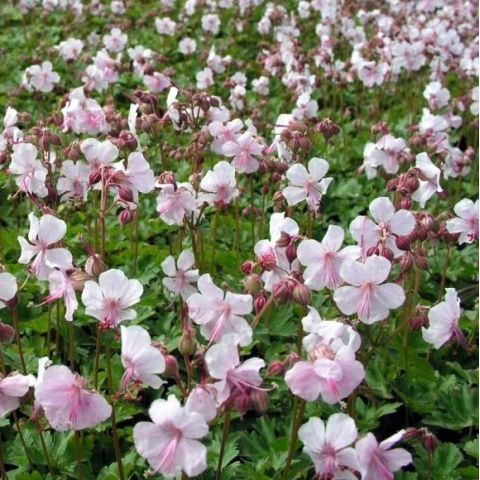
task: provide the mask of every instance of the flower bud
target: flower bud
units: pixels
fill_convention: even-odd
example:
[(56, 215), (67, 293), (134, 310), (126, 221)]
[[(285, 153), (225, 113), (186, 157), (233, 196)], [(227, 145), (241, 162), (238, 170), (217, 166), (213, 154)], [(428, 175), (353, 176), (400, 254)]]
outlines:
[(177, 379), (179, 378), (179, 368), (177, 360), (173, 355), (168, 354), (164, 356), (166, 366), (163, 375), (168, 378)]
[(267, 368), (267, 375), (273, 377), (279, 376), (283, 376), (285, 373), (285, 368), (284, 364), (280, 361), (279, 360), (275, 360), (271, 362), (270, 363)]
[(75, 271), (69, 275), (69, 278), (75, 291), (80, 292), (83, 290), (85, 282), (91, 279), (90, 274), (89, 276), (86, 272), (79, 270)]
[(124, 185), (123, 185), (119, 188), (118, 193), (120, 199), (124, 201), (129, 203), (134, 202), (134, 198), (132, 190), (128, 187)]
[(92, 276), (97, 277), (107, 269), (106, 265), (100, 255), (93, 253), (88, 258), (85, 265), (85, 269), (86, 273)]
[(132, 211), (129, 209), (125, 209), (120, 213), (118, 218), (119, 220), (119, 222), (122, 227), (126, 225), (132, 221), (134, 217)]
[(282, 191), (277, 191), (273, 196), (273, 201), (274, 203), (283, 201), (284, 199), (284, 197)]
[(408, 210), (411, 208), (412, 204), (412, 200), (408, 197), (404, 197), (401, 201), (400, 204), (400, 208), (403, 209)]
[(297, 255), (297, 248), (295, 244), (294, 243), (290, 243), (286, 249), (286, 257), (290, 264), (296, 259)]
[(250, 261), (245, 261), (241, 266), (240, 268), (243, 274), (244, 273), (246, 275), (250, 274), (252, 271), (254, 266), (254, 262)]
[(250, 407), (251, 403), (250, 396), (247, 392), (242, 392), (235, 397), (234, 402), (234, 407), (237, 411), (241, 413), (245, 413)]
[(245, 279), (243, 283), (244, 283), (245, 290), (249, 293), (253, 294), (259, 292), (262, 286), (262, 284), (261, 277), (257, 274), (251, 274)]
[(190, 327), (188, 330), (184, 330), (178, 344), (178, 349), (182, 355), (192, 355), (195, 351), (197, 347), (196, 332), (194, 328)]
[(418, 429), (417, 429), (413, 427), (410, 427), (405, 429), (405, 432), (402, 438), (402, 440), (406, 440), (413, 439), (417, 437), (418, 437), (419, 433)]
[(418, 268), (422, 270), (427, 270), (428, 268), (428, 261), (426, 257), (422, 256), (416, 256), (415, 259), (415, 263)]
[(94, 185), (101, 181), (101, 174), (100, 170), (96, 170), (92, 172), (91, 172), (89, 176), (89, 183), (90, 185)]
[(394, 255), (393, 251), (389, 248), (387, 247), (383, 247), (381, 250), (381, 255), (386, 258), (391, 262), (394, 260)]
[(393, 178), (387, 182), (386, 187), (387, 191), (390, 192), (395, 191), (398, 185), (399, 181), (397, 178)]
[(288, 369), (290, 368), (296, 363), (300, 360), (300, 356), (295, 352), (292, 352), (285, 358), (284, 363), (286, 369)]
[(10, 325), (0, 322), (0, 344), (5, 345), (6, 345), (10, 344), (13, 340), (15, 335), (15, 331)]
[(267, 299), (266, 297), (263, 293), (256, 296), (253, 303), (255, 313), (258, 314), (264, 307), (267, 301)]
[(395, 242), (396, 240), (396, 246), (401, 250), (405, 251), (409, 251), (410, 249), (411, 243), (409, 238), (405, 236), (397, 236)]
[(428, 318), (424, 315), (417, 314), (413, 316), (412, 316), (409, 321), (412, 331), (417, 331), (421, 330), (422, 327), (427, 327), (428, 325)]
[(399, 263), (402, 274), (408, 271), (412, 268), (413, 264), (413, 256), (410, 252), (406, 252), (400, 259)]
[(367, 256), (378, 255), (379, 255), (379, 248), (376, 246), (371, 246), (367, 251)]
[(277, 247), (282, 248), (288, 247), (290, 245), (292, 238), (290, 235), (284, 232), (281, 232), (280, 238), (277, 240), (276, 245)]
[(293, 288), (292, 295), (292, 297), (294, 301), (300, 305), (305, 306), (309, 305), (311, 301), (311, 291), (306, 285), (299, 283)]
[(436, 436), (432, 433), (428, 431), (424, 434), (422, 441), (424, 448), (431, 454), (433, 454), (438, 446), (439, 442)]
[(268, 405), (268, 397), (266, 392), (262, 390), (252, 389), (250, 392), (250, 400), (253, 407), (256, 412), (260, 414), (266, 412)]

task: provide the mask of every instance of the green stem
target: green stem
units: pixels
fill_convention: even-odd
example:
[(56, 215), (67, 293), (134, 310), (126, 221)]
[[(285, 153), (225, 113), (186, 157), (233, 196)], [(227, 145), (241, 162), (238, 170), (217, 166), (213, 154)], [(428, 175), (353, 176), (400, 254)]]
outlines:
[(215, 272), (215, 254), (216, 250), (217, 230), (218, 226), (219, 208), (217, 207), (215, 211), (214, 220), (213, 218), (212, 235), (212, 245), (211, 266), (211, 271), (214, 276)]
[(218, 462), (215, 480), (221, 480), (222, 465), (226, 446), (227, 439), (229, 434), (230, 426), (230, 412), (228, 411), (225, 415), (223, 425), (221, 443)]
[(80, 433), (79, 431), (75, 431), (75, 437), (74, 435), (75, 443), (76, 465), (77, 474), (77, 478), (78, 480), (82, 480), (82, 471), (81, 467), (82, 463), (81, 456), (80, 437)]
[(16, 342), (17, 344), (18, 353), (20, 358), (23, 374), (26, 375), (27, 373), (26, 363), (24, 357), (23, 349), (20, 335), (19, 320), (17, 307), (13, 306), (11, 309), (11, 313), (14, 325)]
[(73, 322), (67, 322), (68, 326), (69, 336), (69, 348), (70, 366), (72, 371), (76, 370), (75, 369), (75, 342), (73, 326)]
[(94, 387), (96, 391), (98, 388), (98, 377), (99, 367), (100, 351), (101, 329), (97, 326), (96, 342), (95, 353), (94, 374)]
[(15, 411), (12, 412), (12, 413), (19, 438), (21, 444), (25, 454), (28, 462), (33, 469), (33, 463), (28, 451), (26, 444), (18, 418), (18, 417)]
[(38, 420), (35, 421), (37, 430), (39, 435), (41, 447), (46, 460), (49, 472), (53, 477), (53, 470), (48, 452), (48, 451), (40, 424)]
[(3, 454), (3, 442), (0, 434), (0, 476), (2, 480), (4, 480), (8, 479), (5, 468)]
[(289, 447), (288, 454), (284, 471), (282, 476), (282, 480), (287, 480), (290, 467), (296, 448), (298, 437), (298, 431), (300, 427), (302, 422), (306, 404), (305, 400), (295, 397), (295, 401), (292, 419), (292, 426)]
[(135, 277), (136, 275), (138, 261), (139, 245), (139, 204), (138, 202), (137, 207), (134, 219), (134, 246), (133, 250), (134, 250), (133, 272), (132, 276)]

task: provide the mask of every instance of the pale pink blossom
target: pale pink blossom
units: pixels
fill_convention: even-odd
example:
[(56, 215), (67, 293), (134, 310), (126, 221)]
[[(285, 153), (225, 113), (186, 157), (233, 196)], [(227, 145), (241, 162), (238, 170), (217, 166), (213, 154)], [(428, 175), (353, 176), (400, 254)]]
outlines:
[(129, 280), (121, 270), (115, 269), (111, 269), (100, 274), (98, 279), (98, 283), (92, 280), (86, 281), (82, 295), (82, 301), (86, 308), (85, 313), (99, 320), (101, 328), (116, 328), (121, 321), (130, 320), (137, 318), (135, 310), (129, 308), (139, 302), (144, 289), (138, 280)]
[(47, 196), (48, 192), (45, 183), (47, 174), (47, 170), (37, 158), (38, 151), (36, 147), (29, 143), (20, 143), (13, 146), (13, 150), (12, 159), (9, 168), (10, 172), (15, 176), (15, 180), (17, 185), (21, 191), (31, 193), (37, 195), (42, 198)]
[(214, 83), (212, 70), (208, 67), (206, 67), (198, 72), (197, 71), (196, 78), (196, 84), (197, 88), (201, 90), (205, 90), (212, 86)]
[(470, 106), (470, 111), (474, 116), (478, 116), (479, 114), (479, 87), (477, 86), (472, 89), (471, 94), (472, 102)]
[(406, 142), (401, 138), (396, 138), (389, 134), (382, 137), (376, 144), (369, 143), (367, 144), (364, 151), (364, 165), (368, 178), (372, 178), (376, 175), (378, 167), (382, 167), (387, 174), (394, 174), (398, 172), (400, 166), (398, 161), (402, 153), (406, 151)]
[(290, 185), (283, 189), (282, 193), (290, 207), (306, 200), (309, 210), (318, 211), (323, 196), (327, 191), (329, 185), (333, 179), (330, 177), (324, 178), (328, 171), (329, 165), (326, 160), (319, 158), (311, 158), (308, 163), (308, 171), (303, 164), (297, 163), (291, 166), (286, 172), (286, 176), (289, 181)]
[(343, 282), (340, 276), (340, 267), (345, 260), (356, 260), (360, 255), (360, 249), (354, 246), (350, 246), (340, 249), (344, 239), (344, 232), (342, 228), (338, 226), (330, 225), (321, 243), (312, 239), (303, 240), (298, 246), (297, 255), (298, 259), (303, 266), (307, 267), (303, 274), (305, 284), (312, 289), (318, 291), (326, 288), (334, 290)]
[(259, 373), (260, 369), (264, 368), (265, 364), (264, 360), (256, 357), (252, 357), (241, 363), (235, 341), (230, 335), (226, 335), (222, 341), (208, 349), (205, 355), (205, 359), (208, 370), (212, 378), (218, 381), (213, 384), (216, 394), (216, 400), (219, 405), (223, 404), (228, 400), (232, 400), (239, 397), (248, 401), (249, 395), (252, 390), (262, 390), (260, 386), (263, 380)]
[(454, 234), (460, 234), (458, 241), (459, 244), (468, 243), (472, 243), (478, 240), (479, 236), (479, 202), (478, 198), (475, 202), (469, 199), (463, 199), (454, 206), (455, 217), (446, 222), (446, 226), (449, 233)]
[(394, 473), (412, 462), (412, 457), (410, 453), (402, 448), (393, 448), (394, 444), (400, 441), (405, 433), (405, 430), (402, 430), (383, 441), (379, 443), (372, 433), (368, 433), (362, 438), (356, 442), (355, 449), (357, 453), (358, 459), (364, 473), (362, 477), (363, 480), (394, 480)]
[(461, 314), (460, 303), (457, 292), (454, 288), (446, 288), (445, 300), (430, 309), (428, 314), (429, 324), (428, 328), (423, 327), (422, 330), (423, 339), (434, 346), (434, 348), (438, 349), (450, 340), (454, 338), (461, 344), (465, 345), (465, 339), (463, 334), (459, 327), (459, 319)]
[(423, 97), (428, 101), (430, 109), (439, 109), (447, 106), (449, 102), (450, 98), (450, 93), (448, 89), (442, 87), (441, 83), (437, 81), (433, 81), (428, 84), (425, 88), (423, 92)]
[(169, 395), (167, 400), (159, 399), (154, 401), (150, 407), (149, 415), (153, 422), (140, 422), (135, 425), (133, 432), (135, 447), (140, 455), (146, 458), (155, 473), (159, 473), (168, 478), (172, 478), (184, 472), (190, 477), (198, 475), (207, 468), (206, 454), (208, 449), (198, 440), (208, 435), (208, 426), (204, 417), (195, 411), (191, 411), (188, 407), (182, 407), (174, 395)]
[(170, 78), (163, 74), (158, 72), (153, 72), (153, 75), (144, 75), (143, 80), (144, 83), (150, 92), (155, 93), (159, 93), (171, 86), (171, 82)]
[(195, 40), (189, 37), (185, 37), (179, 42), (179, 46), (178, 47), (180, 52), (184, 55), (189, 55), (193, 54), (196, 50), (197, 46), (197, 44)]
[(185, 406), (189, 411), (198, 413), (203, 416), (206, 421), (209, 422), (213, 420), (217, 415), (217, 405), (215, 400), (212, 395), (214, 393), (210, 387), (208, 390), (199, 385), (193, 388), (188, 397)]
[(60, 55), (64, 60), (68, 61), (72, 61), (77, 59), (80, 55), (84, 47), (84, 43), (80, 40), (75, 38), (68, 38), (67, 40), (63, 41), (57, 46), (55, 47), (58, 51)]
[(159, 349), (153, 346), (149, 333), (143, 328), (139, 326), (133, 326), (127, 327), (121, 326), (121, 361), (125, 369), (120, 386), (120, 390), (123, 391), (128, 388), (129, 384), (133, 382), (140, 385), (147, 385), (157, 390), (164, 383), (158, 375), (165, 371), (165, 360)]
[(304, 451), (314, 462), (317, 475), (322, 479), (343, 480), (353, 480), (359, 478), (352, 472), (357, 472), (361, 471), (357, 453), (351, 446), (358, 436), (358, 432), (354, 420), (346, 414), (340, 413), (336, 413), (329, 417), (326, 424), (320, 419), (316, 417), (311, 417), (308, 422), (301, 426), (298, 434), (300, 439), (304, 445)]
[(88, 162), (91, 172), (98, 170), (103, 167), (112, 166), (112, 164), (119, 154), (119, 150), (110, 140), (100, 141), (94, 138), (89, 138), (81, 142), (80, 149), (82, 153)]
[(235, 170), (227, 161), (220, 161), (214, 165), (213, 170), (209, 170), (202, 179), (200, 183), (200, 188), (206, 193), (201, 193), (199, 196), (199, 201), (204, 201), (211, 205), (225, 206), (230, 204), (234, 199), (238, 197), (239, 192), (236, 186)]
[(61, 176), (58, 181), (57, 186), (57, 190), (62, 200), (73, 199), (85, 201), (87, 197), (87, 192), (89, 185), (89, 177), (90, 169), (84, 162), (80, 161), (74, 162), (70, 160), (66, 160), (62, 163), (61, 172)]
[(41, 65), (33, 65), (27, 68), (25, 71), (22, 82), (28, 90), (33, 90), (45, 93), (51, 92), (56, 84), (60, 81), (60, 77), (57, 72), (53, 71), (52, 63), (48, 61), (44, 61)]
[(316, 117), (318, 110), (318, 106), (317, 101), (312, 99), (309, 92), (303, 92), (298, 98), (296, 102), (296, 108), (292, 112), (293, 117), (298, 120), (302, 120), (305, 118), (311, 119)]
[(395, 257), (399, 257), (404, 254), (396, 245), (396, 238), (400, 236), (408, 236), (414, 229), (416, 225), (416, 221), (414, 216), (410, 211), (403, 209), (396, 211), (394, 205), (388, 197), (380, 197), (373, 200), (370, 204), (369, 211), (375, 222), (365, 216), (358, 216), (350, 223), (350, 232), (353, 238), (357, 241), (361, 251), (362, 258), (365, 258), (372, 247), (377, 247), (381, 253), (386, 248), (392, 251)]
[(123, 51), (128, 40), (128, 36), (122, 32), (119, 28), (112, 28), (109, 34), (103, 36), (103, 42), (105, 46), (110, 52), (117, 53)]
[(214, 139), (212, 142), (211, 147), (212, 151), (218, 154), (223, 154), (223, 147), (226, 142), (231, 141), (235, 141), (239, 137), (240, 133), (239, 133), (243, 126), (243, 121), (237, 118), (226, 123), (217, 120), (211, 122), (208, 126), (208, 130)]
[(7, 272), (0, 272), (0, 309), (5, 307), (7, 302), (13, 299), (17, 292), (17, 283), (15, 277), (11, 274)]
[(204, 274), (198, 279), (197, 286), (199, 293), (195, 293), (190, 296), (187, 302), (189, 316), (195, 323), (201, 326), (201, 334), (211, 342), (219, 342), (223, 336), (230, 333), (236, 334), (239, 345), (245, 346), (250, 343), (252, 335), (252, 329), (243, 316), (251, 313), (253, 307), (252, 302), (253, 300), (251, 295), (236, 294), (231, 292), (225, 292), (214, 284), (209, 274)]
[(233, 157), (232, 164), (239, 173), (252, 173), (258, 170), (259, 166), (259, 162), (256, 157), (261, 156), (263, 151), (263, 146), (255, 139), (250, 131), (246, 131), (234, 140), (225, 142), (223, 146), (223, 154), (228, 157)]
[(48, 275), (49, 289), (49, 295), (44, 301), (44, 303), (50, 303), (62, 297), (65, 305), (65, 311), (64, 318), (68, 321), (73, 321), (73, 314), (78, 307), (78, 303), (73, 283), (69, 277), (64, 271), (58, 270), (54, 270)]
[(162, 18), (156, 18), (155, 21), (155, 27), (157, 31), (160, 35), (172, 36), (175, 32), (177, 26), (175, 22), (168, 17), (164, 17)]
[(110, 417), (112, 409), (104, 397), (92, 390), (87, 389), (87, 380), (72, 372), (64, 365), (48, 367), (43, 374), (42, 381), (35, 384), (35, 399), (43, 409), (47, 419), (53, 429), (59, 431), (72, 430), (76, 431), (91, 428), (103, 422)]
[(424, 208), (426, 203), (434, 194), (443, 192), (440, 182), (441, 170), (433, 164), (426, 152), (422, 152), (416, 156), (416, 163), (415, 167), (420, 171), (419, 188), (412, 194), (411, 198), (419, 203), (422, 208)]
[(14, 373), (6, 377), (0, 378), (0, 418), (4, 417), (9, 413), (20, 407), (20, 399), (25, 395), (26, 395), (31, 385), (32, 381), (31, 377), (29, 376)]
[(21, 247), (21, 255), (18, 262), (22, 264), (28, 264), (34, 259), (29, 268), (32, 273), (40, 280), (46, 280), (55, 267), (63, 270), (67, 270), (73, 268), (72, 261), (72, 255), (66, 248), (56, 247), (54, 245), (61, 241), (66, 233), (66, 222), (48, 214), (41, 217), (40, 220), (31, 212), (28, 217), (30, 224), (28, 236), (28, 241), (23, 237), (19, 236), (17, 237)]
[(195, 259), (191, 250), (185, 250), (180, 253), (176, 265), (174, 257), (170, 255), (160, 264), (163, 271), (167, 276), (162, 279), (163, 285), (174, 295), (180, 295), (184, 301), (187, 301), (190, 296), (198, 291), (193, 284), (199, 279), (199, 269), (193, 269), (195, 263)]
[(160, 191), (157, 198), (157, 211), (159, 214), (161, 219), (168, 225), (182, 225), (185, 217), (193, 214), (197, 208), (197, 202), (193, 195), (191, 184), (184, 182), (186, 183), (179, 183), (175, 185), (171, 184), (164, 184), (160, 185)]
[(370, 324), (386, 319), (391, 309), (395, 309), (401, 306), (406, 298), (402, 287), (393, 283), (384, 283), (387, 279), (391, 269), (391, 263), (384, 257), (375, 255), (367, 258), (364, 263), (358, 262), (344, 262), (340, 270), (343, 280), (350, 285), (338, 288), (334, 293), (334, 300), (341, 311), (347, 315), (356, 314), (363, 323)]
[(203, 15), (201, 21), (202, 29), (206, 32), (216, 35), (218, 34), (220, 27), (220, 20), (217, 14), (207, 14)]

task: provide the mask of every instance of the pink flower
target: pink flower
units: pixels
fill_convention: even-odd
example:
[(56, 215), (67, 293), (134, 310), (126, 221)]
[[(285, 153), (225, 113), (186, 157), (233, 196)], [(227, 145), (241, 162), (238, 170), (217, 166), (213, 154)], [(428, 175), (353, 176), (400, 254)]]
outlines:
[(246, 131), (233, 141), (227, 141), (223, 146), (223, 154), (228, 157), (233, 157), (232, 164), (239, 173), (252, 173), (258, 170), (259, 166), (259, 163), (256, 157), (262, 155), (263, 150), (263, 146), (255, 139), (250, 131)]
[(311, 458), (315, 465), (316, 472), (320, 478), (337, 479), (346, 479), (353, 480), (357, 478), (352, 471), (361, 471), (361, 468), (356, 451), (350, 446), (356, 439), (358, 434), (354, 420), (347, 415), (342, 413), (339, 413), (329, 416), (326, 426), (322, 420), (316, 417), (310, 418), (308, 422), (300, 427), (299, 432), (299, 437), (304, 445), (304, 452)]
[(113, 143), (107, 140), (103, 141), (99, 141), (94, 138), (90, 138), (83, 141), (80, 145), (80, 149), (87, 160), (91, 171), (96, 171), (103, 167), (110, 166), (119, 155), (119, 150)]
[(33, 145), (28, 143), (21, 143), (13, 146), (13, 150), (12, 159), (9, 168), (10, 172), (15, 176), (15, 180), (17, 185), (21, 191), (35, 194), (42, 198), (46, 197), (48, 193), (45, 183), (47, 174), (47, 170), (37, 158), (38, 149)]
[(82, 301), (86, 307), (86, 314), (99, 320), (101, 328), (116, 328), (120, 322), (127, 320), (131, 320), (136, 318), (136, 312), (128, 307), (138, 303), (143, 292), (143, 288), (138, 280), (129, 280), (121, 270), (115, 269), (111, 269), (100, 274), (97, 283), (91, 280), (86, 282), (82, 294)]
[(247, 404), (251, 390), (261, 390), (260, 386), (263, 380), (258, 371), (265, 367), (265, 363), (262, 359), (254, 357), (248, 359), (244, 362), (240, 363), (238, 352), (234, 337), (227, 335), (220, 343), (212, 346), (205, 355), (205, 359), (209, 373), (215, 379), (220, 380), (212, 385), (216, 392), (217, 403), (222, 406), (226, 401), (239, 397), (245, 398)]
[(65, 319), (70, 322), (73, 321), (73, 314), (78, 307), (78, 302), (76, 296), (74, 287), (71, 280), (65, 272), (60, 270), (53, 270), (48, 276), (50, 294), (44, 301), (44, 303), (50, 303), (63, 297), (65, 305)]
[(387, 279), (391, 269), (391, 264), (386, 258), (374, 255), (366, 259), (365, 263), (357, 262), (345, 262), (342, 266), (340, 272), (343, 280), (353, 286), (343, 286), (334, 291), (334, 299), (341, 311), (347, 315), (357, 314), (362, 323), (371, 324), (387, 318), (390, 310), (400, 307), (406, 298), (402, 287), (393, 283), (383, 283)]
[(373, 200), (370, 204), (369, 211), (375, 222), (364, 216), (359, 216), (354, 219), (350, 226), (350, 231), (352, 236), (358, 243), (361, 250), (362, 258), (365, 258), (372, 247), (378, 247), (381, 253), (386, 248), (390, 249), (396, 258), (404, 254), (396, 245), (396, 237), (401, 236), (408, 236), (414, 229), (416, 225), (416, 221), (414, 216), (410, 211), (402, 209), (395, 211), (395, 207), (388, 197), (380, 197)]
[(201, 334), (211, 342), (218, 342), (224, 334), (233, 333), (237, 335), (238, 343), (243, 346), (251, 342), (252, 330), (250, 326), (242, 316), (252, 312), (252, 296), (225, 292), (214, 284), (209, 274), (204, 274), (198, 279), (197, 286), (200, 293), (195, 293), (190, 296), (187, 302), (189, 316), (196, 324), (201, 325)]
[(479, 200), (473, 201), (469, 199), (464, 199), (455, 204), (454, 211), (458, 217), (456, 217), (447, 221), (446, 226), (449, 233), (454, 234), (460, 234), (458, 241), (459, 244), (466, 243), (472, 243), (478, 240), (479, 236)]
[(298, 361), (285, 375), (285, 381), (290, 390), (296, 395), (307, 401), (315, 401), (320, 397), (325, 403), (334, 404), (350, 395), (353, 391), (364, 379), (365, 373), (362, 364), (355, 359), (355, 352), (351, 347), (340, 342), (333, 346), (327, 336), (314, 346), (310, 344), (309, 361)]
[(465, 339), (463, 334), (460, 329), (458, 324), (461, 313), (460, 304), (460, 300), (455, 289), (451, 288), (446, 288), (445, 301), (431, 308), (428, 314), (429, 324), (428, 328), (422, 328), (422, 334), (425, 341), (432, 344), (434, 348), (438, 349), (452, 338), (456, 338), (461, 344), (465, 344)]
[(20, 398), (26, 395), (32, 382), (31, 376), (16, 374), (12, 374), (6, 377), (0, 378), (0, 418), (2, 418), (12, 411), (16, 410), (20, 405)]
[(22, 84), (25, 85), (28, 90), (33, 90), (45, 93), (51, 92), (53, 89), (55, 84), (59, 82), (60, 80), (59, 74), (53, 71), (51, 62), (46, 61), (39, 65), (32, 65), (26, 69), (23, 77)]
[(66, 234), (66, 222), (48, 214), (41, 217), (40, 222), (32, 212), (28, 216), (30, 223), (30, 227), (28, 235), (29, 242), (26, 241), (24, 237), (17, 237), (21, 247), (21, 255), (18, 262), (22, 264), (28, 264), (34, 258), (32, 263), (29, 268), (36, 277), (40, 280), (46, 280), (55, 267), (64, 270), (72, 269), (72, 254), (65, 248), (52, 248), (50, 247), (60, 241)]
[(125, 371), (121, 381), (120, 390), (124, 391), (131, 382), (148, 385), (153, 388), (158, 389), (164, 383), (158, 375), (164, 372), (165, 368), (165, 361), (163, 355), (157, 348), (153, 346), (148, 332), (140, 326), (133, 326), (127, 327), (121, 326), (121, 337), (122, 341), (121, 358)]
[(0, 309), (5, 307), (7, 302), (14, 298), (17, 292), (17, 285), (15, 277), (11, 274), (7, 272), (0, 272)]
[(323, 178), (328, 171), (329, 165), (326, 160), (319, 158), (311, 158), (308, 164), (308, 171), (303, 164), (298, 163), (291, 166), (287, 171), (286, 176), (291, 185), (283, 189), (282, 193), (286, 200), (289, 206), (295, 205), (306, 199), (309, 209), (317, 212), (322, 198), (327, 191), (328, 187), (333, 178)]
[(450, 98), (450, 91), (446, 88), (442, 88), (441, 83), (437, 81), (433, 81), (428, 84), (425, 88), (423, 92), (423, 97), (428, 101), (430, 108), (435, 109), (446, 107), (448, 105)]
[(128, 36), (122, 32), (119, 28), (112, 28), (109, 34), (103, 36), (103, 42), (105, 46), (110, 52), (117, 53), (123, 51), (128, 40)]
[(153, 72), (153, 75), (146, 75), (143, 77), (143, 81), (146, 86), (150, 92), (155, 93), (159, 93), (171, 86), (171, 82), (170, 78), (163, 74), (158, 72)]
[(205, 201), (211, 205), (215, 204), (216, 205), (224, 206), (228, 205), (238, 196), (239, 192), (236, 187), (235, 170), (228, 162), (222, 161), (214, 165), (213, 170), (208, 171), (201, 181), (200, 188), (207, 193), (202, 193), (199, 197), (199, 201)]
[(369, 433), (356, 442), (355, 448), (360, 463), (364, 472), (363, 476), (363, 480), (394, 480), (393, 473), (412, 462), (412, 457), (410, 453), (402, 448), (390, 448), (401, 439), (406, 431), (402, 430), (379, 444), (374, 435)]
[(198, 413), (203, 416), (206, 421), (209, 422), (215, 418), (217, 414), (217, 406), (215, 401), (212, 396), (211, 392), (201, 386), (196, 386), (198, 387), (193, 388), (188, 397), (186, 403), (186, 407), (189, 411)]
[(184, 301), (187, 301), (190, 296), (198, 291), (192, 284), (198, 280), (199, 276), (199, 269), (192, 269), (195, 263), (195, 259), (193, 254), (189, 249), (181, 252), (178, 258), (177, 265), (175, 265), (175, 261), (173, 256), (168, 256), (161, 264), (162, 269), (167, 276), (162, 281), (163, 285), (174, 295), (180, 295)]
[(348, 259), (355, 260), (361, 255), (358, 247), (351, 246), (340, 249), (344, 239), (344, 232), (342, 228), (338, 226), (330, 225), (321, 243), (312, 239), (304, 240), (298, 245), (297, 256), (301, 264), (307, 267), (303, 274), (306, 285), (312, 289), (318, 291), (324, 288), (335, 289), (343, 282), (340, 276), (340, 268), (343, 262)]
[(203, 416), (187, 407), (182, 407), (174, 395), (170, 395), (167, 400), (159, 399), (154, 401), (149, 410), (149, 415), (153, 422), (140, 422), (135, 425), (133, 432), (135, 446), (140, 455), (146, 458), (155, 473), (159, 473), (168, 478), (172, 478), (184, 472), (190, 477), (198, 475), (207, 468), (206, 455), (207, 451), (205, 446), (198, 441), (208, 434), (208, 426)]
[(422, 152), (416, 156), (416, 167), (421, 173), (419, 180), (420, 184), (419, 188), (412, 194), (411, 198), (419, 203), (422, 208), (424, 208), (426, 203), (435, 193), (444, 191), (440, 185), (441, 170), (434, 165), (426, 153)]
[(182, 225), (186, 215), (190, 215), (194, 213), (197, 207), (197, 203), (192, 193), (192, 186), (188, 183), (180, 183), (176, 185), (170, 184), (160, 185), (160, 191), (157, 198), (157, 211), (159, 214), (161, 219), (168, 225)]
[(74, 162), (70, 160), (67, 160), (62, 163), (61, 174), (62, 175), (59, 179), (57, 185), (57, 190), (63, 200), (71, 198), (85, 201), (87, 197), (87, 190), (89, 186), (89, 176), (90, 170), (86, 164), (80, 161)]
[(214, 139), (211, 145), (212, 151), (218, 154), (223, 154), (223, 147), (226, 142), (231, 141), (235, 141), (239, 137), (240, 133), (239, 133), (243, 126), (243, 122), (238, 118), (233, 120), (226, 123), (216, 120), (212, 122), (208, 125), (208, 130)]
[(47, 367), (44, 373), (42, 380), (35, 385), (35, 399), (40, 404), (44, 411), (47, 419), (54, 430), (60, 431), (73, 430), (77, 431), (96, 426), (111, 416), (112, 408), (100, 394), (87, 389), (87, 380), (72, 372), (65, 365)]
[(364, 164), (369, 178), (376, 176), (377, 168), (382, 167), (388, 174), (394, 174), (398, 172), (400, 166), (398, 161), (400, 156), (406, 149), (406, 142), (401, 138), (396, 138), (389, 134), (387, 134), (380, 139), (376, 144), (368, 143), (365, 148), (364, 153)]

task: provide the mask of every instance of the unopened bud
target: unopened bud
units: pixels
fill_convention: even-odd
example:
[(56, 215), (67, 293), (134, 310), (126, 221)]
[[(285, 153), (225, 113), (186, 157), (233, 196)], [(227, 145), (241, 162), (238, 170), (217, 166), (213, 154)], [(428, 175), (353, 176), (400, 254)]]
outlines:
[(257, 274), (251, 274), (245, 279), (243, 283), (244, 283), (245, 290), (249, 293), (253, 294), (259, 292), (262, 286), (262, 282), (260, 276)]
[(428, 268), (428, 261), (426, 257), (422, 256), (416, 256), (415, 259), (415, 263), (418, 268), (422, 270), (427, 270)]
[(96, 170), (92, 172), (91, 172), (89, 176), (89, 183), (90, 185), (94, 185), (101, 181), (101, 174), (100, 170)]
[(298, 283), (293, 289), (292, 293), (292, 297), (294, 301), (300, 305), (305, 306), (309, 305), (311, 301), (311, 291), (306, 285)]
[(434, 434), (430, 432), (426, 432), (423, 437), (423, 441), (422, 442), (425, 449), (431, 454), (433, 454), (438, 446), (439, 443), (437, 438)]
[(409, 238), (405, 236), (398, 236), (395, 241), (396, 243), (397, 248), (404, 251), (409, 251), (410, 249), (411, 243)]
[(288, 234), (285, 232), (281, 232), (280, 238), (277, 240), (276, 245), (277, 247), (281, 248), (285, 248), (289, 246), (291, 242), (292, 237)]
[(264, 294), (260, 294), (255, 297), (253, 304), (255, 313), (257, 314), (262, 311), (264, 307), (267, 302), (267, 298)]
[(263, 390), (252, 389), (250, 392), (250, 400), (252, 405), (254, 409), (257, 413), (263, 413), (267, 410), (268, 404), (268, 398), (267, 393)]
[(121, 199), (126, 202), (130, 203), (134, 201), (134, 198), (132, 190), (128, 187), (124, 185), (122, 185), (118, 190), (118, 194), (120, 198)]
[(5, 345), (6, 345), (10, 344), (13, 340), (15, 335), (15, 331), (10, 325), (0, 322), (0, 344)]
[(194, 328), (189, 328), (188, 331), (183, 332), (178, 345), (178, 349), (182, 355), (192, 355), (195, 351), (197, 347), (196, 333)]
[(290, 264), (296, 259), (297, 255), (297, 248), (295, 244), (293, 243), (291, 243), (286, 249), (286, 257)]
[(85, 272), (80, 270), (76, 270), (71, 275), (70, 273), (69, 278), (73, 287), (75, 291), (80, 292), (83, 290), (86, 281), (90, 280), (92, 278)]
[(397, 178), (396, 178), (389, 180), (386, 185), (386, 188), (388, 192), (390, 192), (395, 191), (397, 187), (399, 182)]
[(168, 354), (164, 356), (166, 366), (163, 375), (168, 378), (177, 379), (179, 378), (179, 368), (177, 360), (173, 355)]
[(246, 275), (250, 274), (252, 271), (254, 264), (254, 262), (250, 261), (245, 261), (241, 266), (240, 268), (243, 274), (244, 273)]
[(400, 204), (400, 208), (403, 209), (408, 210), (411, 208), (412, 204), (412, 200), (408, 197), (404, 197), (401, 201)]
[(132, 221), (134, 217), (132, 211), (129, 209), (125, 209), (120, 213), (118, 218), (119, 220), (119, 222), (122, 227), (126, 225)]
[(283, 363), (282, 362), (278, 360), (274, 360), (268, 365), (267, 370), (267, 375), (273, 377), (279, 376), (283, 376), (285, 372), (285, 367)]

